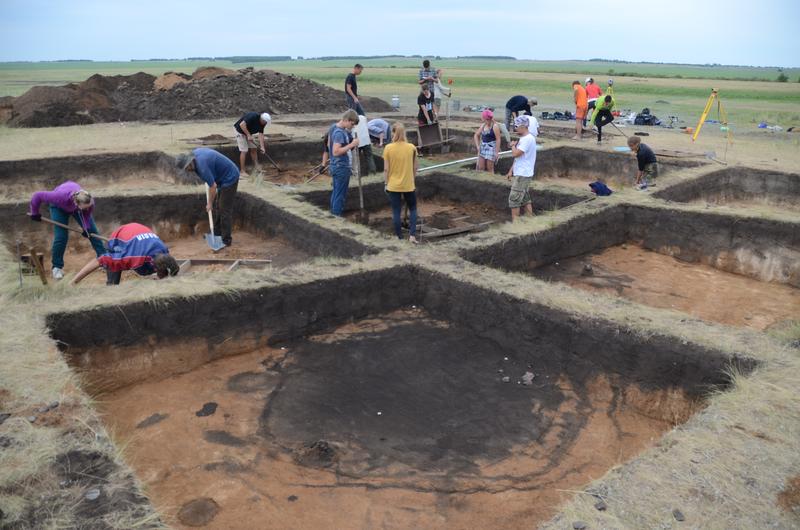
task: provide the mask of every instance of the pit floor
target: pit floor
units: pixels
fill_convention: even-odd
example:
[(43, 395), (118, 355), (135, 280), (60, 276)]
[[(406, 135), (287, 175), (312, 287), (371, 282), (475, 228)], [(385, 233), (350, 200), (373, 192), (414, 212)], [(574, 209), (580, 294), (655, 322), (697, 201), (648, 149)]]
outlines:
[[(730, 325), (764, 330), (788, 320), (800, 320), (800, 290), (784, 284), (770, 283), (723, 271), (701, 264), (682, 262), (670, 256), (647, 250), (632, 243), (608, 248), (598, 252), (567, 259), (537, 269), (532, 272), (536, 277), (551, 281), (558, 281), (588, 291), (614, 294), (648, 306), (678, 310), (698, 318)], [(593, 275), (582, 275), (585, 264), (591, 264)]]
[[(280, 236), (267, 237), (240, 229), (233, 229), (233, 245), (214, 253), (207, 244), (203, 235), (208, 231), (207, 227), (199, 230), (197, 234), (192, 236), (164, 235), (158, 232), (170, 250), (170, 254), (177, 259), (186, 258), (209, 259), (213, 258), (226, 259), (272, 259), (271, 266), (281, 268), (311, 259), (313, 256), (291, 245), (288, 239)], [(65, 273), (76, 273), (95, 255), (89, 243), (75, 233), (75, 237), (70, 236), (70, 242), (65, 257)], [(142, 277), (131, 271), (126, 271), (123, 275), (123, 281), (155, 278), (154, 276)], [(193, 265), (188, 273), (204, 271), (220, 270), (220, 266), (207, 266)], [(92, 283), (105, 283), (105, 275), (95, 272), (84, 281)], [(46, 250), (44, 265), (49, 274), (51, 267), (49, 246)]]
[[(645, 390), (600, 373), (577, 381), (545, 365), (552, 352), (515, 353), (503, 351), (490, 339), (430, 318), (423, 310), (410, 308), (377, 317), (364, 319), (303, 340), (216, 361), (184, 374), (129, 386), (98, 397), (98, 407), (152, 500), (178, 529), (202, 522), (209, 528), (532, 528), (552, 515), (570, 492), (644, 450), (677, 423), (685, 421), (700, 406), (675, 389)], [(530, 385), (521, 383), (526, 371), (534, 375)]]
[[(467, 203), (451, 201), (438, 197), (433, 197), (425, 200), (418, 199), (417, 204), (418, 226), (422, 223), (428, 227), (440, 229), (447, 229), (459, 226), (463, 223), (477, 224), (487, 222), (498, 224), (510, 221), (510, 212), (505, 209), (501, 209), (477, 203)], [(369, 211), (369, 227), (386, 235), (394, 236), (394, 231), (392, 219), (392, 211), (387, 199), (387, 206), (377, 210)], [(427, 242), (436, 242), (468, 234), (471, 232), (464, 232), (454, 235), (428, 239)], [(345, 217), (352, 222), (357, 222), (359, 211), (345, 212)], [(426, 242), (425, 234), (422, 234), (422, 242)], [(403, 234), (408, 235), (407, 229)], [(350, 193), (357, 192), (351, 189)]]

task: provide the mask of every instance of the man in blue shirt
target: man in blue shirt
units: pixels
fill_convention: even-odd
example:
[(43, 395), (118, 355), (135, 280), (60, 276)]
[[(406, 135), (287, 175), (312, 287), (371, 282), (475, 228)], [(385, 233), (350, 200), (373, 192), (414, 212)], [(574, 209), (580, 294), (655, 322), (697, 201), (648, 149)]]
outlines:
[(352, 109), (345, 112), (340, 120), (330, 127), (328, 135), (328, 152), (330, 160), (330, 172), (333, 182), (333, 188), (330, 205), (330, 210), (333, 215), (342, 217), (343, 213), (352, 169), (352, 150), (357, 148), (359, 144), (358, 139), (353, 139), (351, 132), (352, 128), (359, 123), (359, 115)]
[(208, 148), (195, 148), (191, 155), (181, 155), (178, 159), (178, 166), (187, 171), (195, 172), (199, 178), (208, 185), (208, 189), (206, 210), (213, 212), (214, 235), (220, 235), (224, 244), (229, 247), (232, 243), (232, 229), (233, 211), (240, 174), (239, 170), (231, 160), (215, 150)]

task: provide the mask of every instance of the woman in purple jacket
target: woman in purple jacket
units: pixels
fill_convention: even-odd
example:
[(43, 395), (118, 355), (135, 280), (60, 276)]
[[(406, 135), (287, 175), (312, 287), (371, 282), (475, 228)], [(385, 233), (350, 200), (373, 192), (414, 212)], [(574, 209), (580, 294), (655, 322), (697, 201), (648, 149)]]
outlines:
[[(106, 252), (102, 240), (90, 237), (89, 234), (97, 234), (98, 231), (92, 216), (94, 201), (89, 192), (82, 190), (79, 184), (68, 180), (51, 191), (40, 191), (33, 194), (31, 201), (29, 214), (32, 221), (41, 221), (40, 207), (43, 202), (49, 205), (51, 219), (64, 224), (69, 224), (70, 217), (74, 217), (83, 232), (82, 236), (89, 239), (98, 257)], [(69, 237), (69, 233), (64, 227), (54, 226), (54, 238), (52, 246), (52, 277), (58, 280), (63, 279), (64, 255)]]

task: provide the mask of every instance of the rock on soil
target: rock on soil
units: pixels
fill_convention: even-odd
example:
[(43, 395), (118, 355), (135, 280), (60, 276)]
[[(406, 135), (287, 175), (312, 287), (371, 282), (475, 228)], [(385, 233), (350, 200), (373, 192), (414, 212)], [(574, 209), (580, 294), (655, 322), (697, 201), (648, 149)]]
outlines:
[[(256, 70), (249, 68), (236, 71), (212, 67), (202, 67), (191, 76), (169, 72), (157, 78), (143, 72), (127, 76), (104, 76), (96, 74), (84, 81), (56, 87), (37, 85), (19, 97), (0, 99), (0, 122), (13, 127), (51, 127), (119, 121), (179, 120), (197, 120), (227, 118), (240, 115), (247, 111), (266, 112), (276, 115), (283, 113), (332, 113), (346, 110), (344, 92), (294, 75), (286, 75), (270, 70)], [(392, 110), (388, 103), (377, 98), (361, 97), (361, 101), (367, 112), (386, 112)]]
[(212, 521), (219, 511), (219, 505), (211, 498), (205, 497), (192, 500), (184, 504), (178, 513), (178, 518), (183, 525), (194, 527), (198, 527), (205, 526)]

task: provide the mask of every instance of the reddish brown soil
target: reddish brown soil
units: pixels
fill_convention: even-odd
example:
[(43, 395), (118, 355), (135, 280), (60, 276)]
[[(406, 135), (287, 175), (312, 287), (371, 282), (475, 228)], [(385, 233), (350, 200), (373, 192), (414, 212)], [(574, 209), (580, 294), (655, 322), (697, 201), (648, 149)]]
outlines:
[[(642, 304), (654, 307), (676, 309), (702, 319), (737, 326), (743, 326), (762, 330), (786, 320), (800, 319), (800, 290), (783, 284), (769, 283), (722, 271), (706, 265), (682, 262), (672, 257), (649, 251), (635, 245), (627, 244), (606, 249), (599, 253), (572, 258), (538, 269), (534, 273), (537, 277), (560, 281), (581, 289), (618, 295)], [(583, 269), (588, 262), (593, 269), (593, 275), (582, 275)]]
[[(696, 408), (675, 391), (647, 391), (635, 386), (620, 387), (600, 374), (578, 389), (566, 378), (534, 383), (553, 387), (564, 398), (556, 409), (532, 410), (553, 426), (540, 438), (510, 447), (509, 455), (498, 460), (477, 456), (468, 471), (412, 468), (399, 461), (367, 461), (356, 450), (361, 439), (318, 446), (286, 446), (272, 423), (284, 421), (302, 424), (302, 417), (280, 418), (273, 398), (287, 373), (301, 358), (291, 359), (291, 349), (322, 347), (350, 339), (369, 340), (402, 325), (429, 326), (447, 335), (448, 324), (428, 319), (417, 311), (409, 310), (344, 326), (287, 349), (276, 347), (218, 360), (184, 374), (134, 385), (102, 396), (98, 403), (107, 423), (121, 442), (126, 443), (126, 458), (169, 523), (185, 529), (177, 515), (199, 504), (212, 507), (207, 528), (437, 528), (460, 529), (489, 528), (530, 528), (554, 514), (570, 493), (645, 449), (677, 421), (685, 421)], [(398, 411), (390, 401), (378, 417), (369, 403), (363, 405), (372, 417), (355, 422), (425, 422), (421, 419), (393, 417)], [(352, 374), (351, 381), (327, 380), (331, 397), (350, 386), (367, 384), (371, 374)], [(309, 421), (330, 407), (324, 400), (297, 414), (308, 414)], [(485, 373), (500, 390), (514, 391), (494, 373)], [(576, 437), (565, 436), (576, 419), (584, 420)], [(389, 435), (372, 443), (390, 448), (397, 442)], [(213, 415), (198, 415), (206, 403), (216, 403)], [(538, 387), (517, 387), (535, 393)], [(264, 416), (271, 410), (269, 424)], [(505, 436), (502, 428), (495, 437)]]
[(779, 494), (777, 500), (777, 504), (785, 511), (800, 515), (800, 474), (788, 480), (786, 486)]

